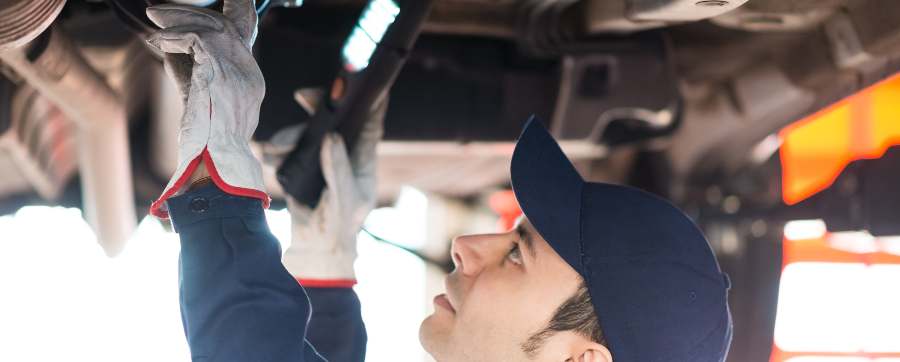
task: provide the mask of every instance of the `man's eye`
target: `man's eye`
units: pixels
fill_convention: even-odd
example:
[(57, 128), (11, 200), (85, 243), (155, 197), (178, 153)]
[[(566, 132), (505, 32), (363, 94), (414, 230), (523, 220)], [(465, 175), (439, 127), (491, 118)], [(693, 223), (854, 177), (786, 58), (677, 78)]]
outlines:
[(520, 248), (518, 243), (516, 243), (512, 249), (508, 252), (507, 258), (512, 262), (516, 264), (521, 265), (522, 263), (522, 257)]

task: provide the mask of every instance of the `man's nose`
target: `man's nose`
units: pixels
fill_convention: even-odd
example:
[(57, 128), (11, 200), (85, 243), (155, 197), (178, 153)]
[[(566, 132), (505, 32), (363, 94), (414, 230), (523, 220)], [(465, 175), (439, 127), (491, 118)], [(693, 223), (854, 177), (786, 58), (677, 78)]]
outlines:
[(465, 276), (477, 276), (495, 257), (497, 245), (501, 236), (498, 234), (482, 234), (480, 235), (470, 235), (455, 237), (452, 243), (451, 250), (453, 261), (457, 269)]

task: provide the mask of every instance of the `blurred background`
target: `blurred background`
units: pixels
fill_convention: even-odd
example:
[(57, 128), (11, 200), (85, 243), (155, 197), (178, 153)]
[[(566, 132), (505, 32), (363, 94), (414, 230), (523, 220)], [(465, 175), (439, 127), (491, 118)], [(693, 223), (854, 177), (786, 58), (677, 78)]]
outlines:
[[(900, 84), (900, 2), (882, 0), (435, 0), (420, 37), (389, 93), (384, 140), (379, 146), (379, 207), (365, 223), (371, 234), (360, 234), (357, 287), (370, 336), (368, 360), (428, 361), (417, 340), (417, 328), (450, 267), (449, 242), (456, 234), (504, 230), (519, 215), (508, 181), (509, 158), (522, 123), (532, 112), (542, 118), (586, 180), (628, 184), (667, 198), (686, 211), (705, 232), (732, 282), (731, 303), (736, 327), (730, 362), (900, 362)], [(168, 224), (145, 215), (174, 169), (181, 100), (144, 38), (152, 31), (143, 10), (163, 0), (1, 0), (0, 5), (0, 355), (0, 361), (188, 361), (177, 305), (177, 238)], [(340, 69), (342, 49), (368, 2), (360, 0), (257, 0), (262, 23), (254, 52), (267, 79), (267, 94), (252, 147), (265, 164), (268, 189), (276, 200), (268, 213), (271, 229), (287, 247), (291, 227), (276, 173), (277, 162), (312, 118), (303, 105), (303, 90), (328, 87)], [(181, 1), (217, 8), (219, 1)]]

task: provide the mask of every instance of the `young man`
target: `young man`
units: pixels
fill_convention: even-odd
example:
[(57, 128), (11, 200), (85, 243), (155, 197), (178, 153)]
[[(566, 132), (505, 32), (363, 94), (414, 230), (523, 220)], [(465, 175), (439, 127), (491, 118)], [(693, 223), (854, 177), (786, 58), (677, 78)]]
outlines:
[[(353, 286), (356, 232), (373, 204), (374, 145), (381, 130), (368, 129), (350, 157), (338, 136), (327, 137), (322, 150), (322, 165), (328, 187), (316, 211), (290, 204), (294, 220), (293, 244), (284, 257), (285, 270), (277, 240), (270, 234), (262, 210), (269, 199), (263, 190), (260, 168), (247, 145), (256, 125), (265, 85), (251, 52), (257, 21), (252, 0), (225, 0), (224, 14), (186, 6), (168, 5), (150, 8), (147, 15), (163, 29), (148, 41), (167, 54), (166, 65), (184, 93), (186, 105), (179, 142), (180, 167), (151, 211), (161, 217), (170, 215), (183, 243), (180, 265), (182, 319), (194, 361), (362, 361), (366, 339)], [(525, 216), (514, 231), (499, 234), (466, 236), (455, 239), (451, 252), (457, 268), (447, 279), (447, 293), (435, 298), (436, 312), (423, 322), (420, 335), (423, 347), (439, 361), (724, 361), (733, 329), (726, 299), (729, 286), (701, 232), (682, 212), (654, 196), (626, 187), (584, 182), (540, 123), (532, 120), (527, 123), (514, 152), (511, 168), (512, 185)], [(193, 60), (172, 55), (190, 54)]]
[(520, 136), (512, 158), (511, 175), (513, 190), (526, 218), (512, 231), (500, 234), (465, 236), (453, 240), (452, 255), (457, 268), (447, 279), (447, 295), (436, 297), (437, 311), (422, 324), (421, 339), (424, 346), (438, 361), (724, 361), (730, 344), (732, 327), (727, 302), (728, 278), (722, 274), (705, 238), (687, 216), (665, 201), (638, 190), (622, 186), (584, 182), (547, 131), (532, 118)]

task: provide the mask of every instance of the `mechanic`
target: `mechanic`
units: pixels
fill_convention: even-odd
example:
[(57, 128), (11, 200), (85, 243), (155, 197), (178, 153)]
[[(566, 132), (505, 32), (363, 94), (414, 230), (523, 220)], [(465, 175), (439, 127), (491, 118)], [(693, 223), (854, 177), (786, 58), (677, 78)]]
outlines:
[[(186, 103), (179, 138), (179, 168), (150, 212), (160, 217), (170, 217), (181, 239), (180, 286), (183, 325), (194, 361), (360, 361), (364, 359), (366, 336), (353, 286), (356, 237), (365, 216), (374, 206), (374, 147), (381, 133), (381, 122), (371, 122), (351, 156), (338, 135), (327, 136), (322, 147), (322, 166), (327, 188), (316, 210), (308, 210), (289, 200), (293, 222), (292, 245), (282, 259), (279, 243), (269, 231), (263, 211), (270, 200), (264, 190), (260, 167), (248, 144), (257, 124), (265, 87), (263, 77), (251, 53), (257, 19), (252, 0), (225, 0), (223, 13), (182, 5), (162, 5), (148, 8), (147, 16), (163, 29), (147, 41), (165, 53), (165, 67), (178, 84)], [(584, 182), (541, 123), (530, 119), (516, 145), (511, 164), (512, 185), (524, 215), (516, 228), (506, 233), (457, 237), (450, 250), (457, 269), (446, 278), (447, 293), (434, 298), (435, 312), (422, 323), (419, 336), (424, 347), (437, 361), (723, 361), (730, 345), (732, 327), (727, 302), (728, 283), (700, 230), (681, 212), (663, 200), (629, 187)]]

